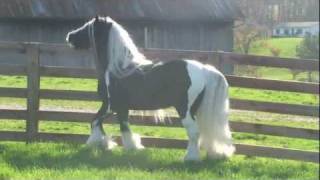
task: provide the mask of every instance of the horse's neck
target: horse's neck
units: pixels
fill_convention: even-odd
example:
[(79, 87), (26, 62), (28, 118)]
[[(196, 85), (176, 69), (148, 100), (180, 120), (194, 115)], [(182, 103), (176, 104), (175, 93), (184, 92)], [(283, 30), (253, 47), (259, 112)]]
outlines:
[[(96, 45), (96, 49), (95, 66), (97, 73), (99, 79), (103, 79), (105, 75), (106, 69), (107, 71), (108, 62), (107, 55), (105, 51), (106, 48), (104, 46)], [(104, 44), (104, 40), (103, 42), (95, 42), (98, 44)], [(100, 41), (101, 41), (101, 39), (97, 40)]]

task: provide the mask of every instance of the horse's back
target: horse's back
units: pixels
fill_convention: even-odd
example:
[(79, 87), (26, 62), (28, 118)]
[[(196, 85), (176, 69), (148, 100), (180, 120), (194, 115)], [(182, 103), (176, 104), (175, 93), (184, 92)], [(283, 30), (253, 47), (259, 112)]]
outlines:
[(160, 63), (152, 64), (154, 65), (143, 66), (133, 74), (125, 78), (120, 80), (116, 80), (117, 85), (113, 92), (115, 96), (118, 106), (127, 105), (129, 109), (156, 109), (163, 108), (176, 105), (182, 101), (182, 100), (187, 94), (188, 89), (190, 85), (190, 80), (187, 67), (187, 62), (183, 60), (174, 60), (168, 62)]

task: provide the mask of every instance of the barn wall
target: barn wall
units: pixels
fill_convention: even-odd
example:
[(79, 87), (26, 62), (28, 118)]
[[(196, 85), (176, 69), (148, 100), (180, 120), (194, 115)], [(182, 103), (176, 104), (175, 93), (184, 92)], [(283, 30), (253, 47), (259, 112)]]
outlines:
[(52, 22), (40, 21), (42, 22), (37, 21), (33, 22), (34, 21), (29, 21), (7, 22), (0, 22), (0, 41), (27, 41), (55, 43), (60, 43), (64, 42), (65, 34), (71, 29), (76, 26), (81, 23), (63, 22)]
[[(59, 43), (65, 43), (65, 37), (68, 31), (75, 28), (82, 24), (82, 22), (74, 22), (70, 21), (66, 22), (60, 21), (22, 21), (12, 22), (8, 21), (2, 22), (0, 20), (0, 41), (7, 41), (30, 42)], [(56, 66), (79, 67), (93, 67), (92, 56), (85, 55), (76, 55), (65, 52), (66, 53), (51, 53), (43, 54), (41, 58), (41, 64), (46, 65)], [(5, 50), (0, 50), (0, 63), (26, 64), (26, 60), (23, 54), (19, 54)]]
[[(152, 23), (123, 23), (128, 30), (134, 40), (139, 47), (174, 49), (201, 50), (215, 50), (232, 51), (233, 43), (233, 36), (232, 23), (208, 24), (192, 24), (182, 23), (184, 24), (162, 23), (158, 24)], [(0, 22), (0, 41), (18, 41), (56, 43), (65, 43), (65, 36), (67, 32), (83, 23), (84, 22), (62, 21), (31, 21), (9, 22)], [(58, 66), (87, 67), (93, 67), (92, 56), (76, 56), (69, 54), (47, 54), (41, 64)], [(25, 60), (19, 55), (15, 55), (11, 52), (0, 50), (0, 63), (25, 63)], [(78, 61), (72, 61), (75, 57)]]
[(175, 24), (151, 25), (147, 26), (147, 43), (146, 47), (153, 48), (175, 49), (198, 50), (216, 50), (231, 51), (233, 44), (233, 35), (232, 24), (228, 23), (226, 24), (210, 24), (212, 25), (204, 24), (195, 24), (173, 25)]

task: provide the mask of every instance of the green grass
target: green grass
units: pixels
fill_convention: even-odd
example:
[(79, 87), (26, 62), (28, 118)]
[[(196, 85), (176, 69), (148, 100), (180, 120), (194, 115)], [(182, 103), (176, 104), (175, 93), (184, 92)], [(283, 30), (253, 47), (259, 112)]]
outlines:
[[(308, 82), (307, 73), (308, 72), (301, 72), (297, 75), (296, 79), (293, 79), (293, 76), (290, 70), (289, 69), (279, 68), (270, 68), (262, 67), (260, 68), (259, 68), (257, 73), (258, 75), (258, 77), (270, 79), (283, 80), (292, 80), (297, 81)], [(314, 82), (319, 82), (319, 72), (312, 72), (312, 78)]]
[(229, 118), (231, 121), (242, 122), (255, 123), (260, 124), (264, 124), (278, 126), (294, 127), (312, 129), (319, 129), (319, 118), (317, 117), (311, 117), (299, 116), (282, 114), (270, 113), (261, 112), (249, 111), (231, 111)]
[[(270, 48), (276, 48), (280, 50), (280, 51), (279, 57), (292, 58), (298, 58), (296, 52), (296, 48), (302, 40), (304, 38), (270, 38), (272, 39), (260, 40), (259, 40), (253, 43), (249, 52), (249, 54), (256, 55), (269, 56), (273, 56), (270, 50)], [(289, 69), (279, 68), (257, 67), (254, 76), (259, 77), (271, 79), (286, 80), (293, 80), (293, 77), (291, 72)], [(295, 80), (300, 81), (307, 81), (307, 72), (303, 72), (299, 73)], [(312, 76), (314, 81), (319, 83), (319, 73), (317, 72), (313, 72)], [(241, 70), (240, 70), (236, 72), (239, 75), (248, 75), (247, 71)], [(248, 66), (249, 68), (254, 69), (253, 65), (252, 67)], [(244, 69), (240, 67), (239, 69)]]
[(283, 103), (293, 104), (310, 105), (319, 105), (319, 96), (317, 95), (299, 93), (289, 92), (280, 91), (262, 90), (251, 89), (243, 88), (230, 88), (230, 97), (233, 98), (244, 99), (260, 101), (274, 102)]
[(304, 38), (274, 38), (266, 40), (261, 40), (254, 42), (249, 52), (249, 54), (262, 55), (269, 56), (273, 56), (270, 50), (270, 48), (277, 48), (281, 50), (280, 55), (280, 57), (294, 58), (297, 57), (296, 52), (296, 48), (303, 39)]
[[(318, 164), (295, 161), (266, 158), (251, 157), (236, 155), (230, 159), (225, 161), (214, 161), (205, 159), (199, 163), (183, 163), (184, 150), (162, 149), (147, 148), (146, 150), (135, 152), (126, 151), (121, 148), (117, 148), (111, 152), (98, 150), (88, 149), (85, 146), (76, 144), (38, 143), (31, 144), (6, 142), (0, 142), (0, 179), (117, 179), (210, 179), (214, 178), (223, 179), (317, 179), (319, 168)], [(234, 142), (240, 143), (296, 149), (316, 151), (319, 149), (319, 142), (315, 140), (309, 140), (261, 135), (245, 133), (233, 133)], [(40, 131), (45, 132), (60, 133), (89, 134), (90, 129), (87, 123), (56, 122), (40, 121)], [(144, 136), (185, 139), (186, 135), (184, 128), (131, 126), (133, 131)], [(304, 124), (308, 128), (318, 128), (318, 120), (306, 121), (302, 119), (292, 120), (290, 116), (282, 121), (277, 121), (279, 115), (262, 114), (266, 120), (262, 122), (270, 125), (274, 121), (283, 125), (288, 125), (288, 123), (295, 127), (300, 127)], [(25, 121), (5, 120), (0, 121), (0, 130), (11, 130), (25, 131)], [(248, 121), (247, 117), (254, 117), (246, 112), (236, 112), (231, 116), (239, 121)], [(119, 129), (118, 125), (104, 125), (104, 129), (111, 135), (119, 135)], [(251, 121), (255, 121), (260, 118), (257, 116), (255, 120), (249, 119)], [(201, 158), (205, 158), (204, 153)]]
[[(233, 133), (234, 142), (255, 145), (260, 145), (278, 147), (296, 149), (315, 151), (319, 150), (319, 145), (318, 141), (314, 140), (307, 140), (295, 138), (279, 137), (274, 136), (264, 135), (245, 133)], [(90, 125), (87, 123), (60, 122), (59, 122), (40, 121), (40, 127), (39, 125), (40, 132), (55, 133), (87, 134), (91, 133), (90, 132)], [(176, 139), (187, 139), (186, 133), (184, 128), (162, 127), (158, 127), (136, 126), (132, 125), (131, 127), (134, 132), (138, 133), (143, 136), (158, 137)], [(25, 121), (3, 120), (2, 119), (2, 123), (6, 124), (6, 126), (0, 126), (0, 131), (4, 130), (17, 131), (25, 131)], [(107, 124), (109, 125), (104, 125), (104, 129), (111, 135), (120, 135), (119, 129), (119, 125), (111, 125)]]
[(0, 178), (3, 179), (142, 179), (212, 179), (317, 179), (319, 174), (318, 172), (319, 168), (317, 164), (292, 161), (250, 157), (244, 156), (235, 156), (229, 160), (219, 161), (205, 160), (199, 163), (184, 163), (182, 159), (184, 151), (180, 150), (154, 149), (150, 148), (140, 151), (130, 152), (117, 148), (112, 151), (103, 151), (96, 149), (88, 149), (82, 145), (72, 144), (42, 143), (27, 144), (21, 143), (11, 143), (1, 142), (0, 147), (2, 154), (0, 160)]

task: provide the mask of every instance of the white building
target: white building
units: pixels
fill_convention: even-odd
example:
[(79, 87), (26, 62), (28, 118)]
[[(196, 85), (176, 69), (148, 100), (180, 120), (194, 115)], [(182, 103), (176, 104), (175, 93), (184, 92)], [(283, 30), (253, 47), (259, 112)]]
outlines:
[(275, 37), (302, 37), (309, 33), (313, 35), (319, 35), (319, 22), (290, 22), (286, 23), (283, 23), (279, 24), (273, 28), (273, 30), (272, 35)]

